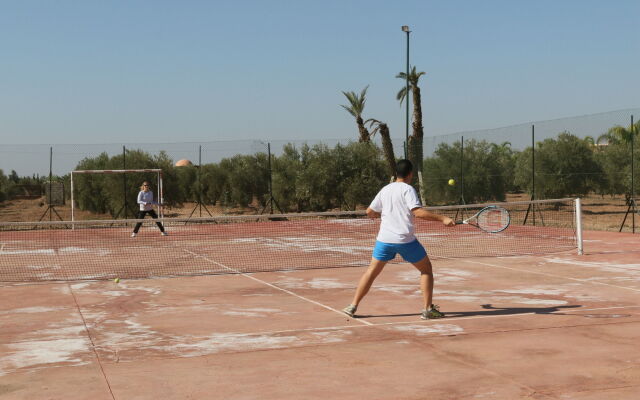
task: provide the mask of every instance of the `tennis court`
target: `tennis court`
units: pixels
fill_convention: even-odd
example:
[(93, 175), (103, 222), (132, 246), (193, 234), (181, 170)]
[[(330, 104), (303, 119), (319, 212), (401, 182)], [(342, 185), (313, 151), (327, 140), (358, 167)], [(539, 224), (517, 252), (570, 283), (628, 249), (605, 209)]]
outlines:
[[(583, 232), (584, 255), (577, 255), (570, 218), (551, 218), (545, 209), (546, 225), (523, 224), (517, 211), (511, 210), (514, 220), (503, 236), (482, 234), (467, 225), (448, 228), (420, 225), (418, 237), (434, 255), (435, 301), (448, 316), (443, 320), (419, 320), (421, 299), (417, 271), (402, 261), (387, 265), (353, 319), (338, 311), (348, 304), (368, 259), (376, 227), (369, 220), (352, 217), (274, 220), (263, 224), (256, 220), (233, 224), (217, 222), (168, 226), (169, 237), (160, 237), (154, 225), (145, 226), (137, 238), (128, 238), (129, 227), (119, 226), (66, 229), (14, 229), (1, 231), (3, 278), (0, 288), (0, 399), (9, 399), (491, 399), (635, 399), (640, 391), (640, 263), (637, 235), (602, 232)], [(157, 268), (144, 277), (140, 272), (153, 265)], [(498, 249), (511, 254), (491, 255)]]

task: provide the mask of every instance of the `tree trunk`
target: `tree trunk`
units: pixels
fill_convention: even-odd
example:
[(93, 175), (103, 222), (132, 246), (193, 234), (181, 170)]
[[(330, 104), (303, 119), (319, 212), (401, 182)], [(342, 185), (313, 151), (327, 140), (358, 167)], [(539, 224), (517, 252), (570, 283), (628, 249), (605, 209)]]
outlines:
[(359, 142), (361, 143), (370, 141), (370, 137), (369, 133), (364, 124), (364, 122), (362, 118), (357, 116), (356, 121), (358, 126), (359, 134)]
[(416, 85), (412, 87), (413, 99), (413, 108), (412, 135), (409, 139), (410, 147), (409, 145), (410, 158), (417, 173), (416, 174), (419, 179), (415, 185), (422, 200), (424, 202), (422, 194), (423, 187), (422, 189), (423, 151), (423, 141), (424, 133), (422, 121), (421, 96), (420, 88)]
[(390, 176), (396, 178), (396, 165), (395, 156), (388, 126), (382, 123), (380, 126), (380, 133), (383, 149), (384, 155), (389, 167)]
[(421, 94), (420, 89), (417, 85), (412, 87), (413, 99), (413, 116), (412, 127), (413, 131), (412, 135), (422, 141), (424, 133), (423, 132), (422, 116), (421, 101)]
[(412, 162), (415, 171), (422, 171), (422, 158), (423, 154), (422, 149), (422, 140), (418, 139), (413, 136), (410, 136), (408, 146), (408, 159)]
[(423, 139), (418, 139), (413, 136), (409, 136), (408, 152), (408, 156), (414, 167), (414, 177), (413, 186), (416, 188), (422, 200), (423, 197), (422, 192), (422, 178), (423, 156)]

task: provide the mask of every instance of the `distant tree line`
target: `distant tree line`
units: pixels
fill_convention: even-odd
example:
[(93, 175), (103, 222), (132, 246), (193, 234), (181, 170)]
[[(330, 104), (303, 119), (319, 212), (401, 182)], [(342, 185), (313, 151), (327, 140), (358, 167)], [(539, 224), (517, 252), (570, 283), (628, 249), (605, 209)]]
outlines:
[(4, 171), (0, 169), (0, 202), (22, 196), (32, 196), (41, 194), (43, 190), (43, 185), (45, 181), (44, 177), (34, 175), (30, 177), (19, 177), (16, 171), (12, 170), (9, 175), (5, 175)]
[[(126, 150), (126, 169), (141, 169), (162, 168), (164, 201), (167, 206), (179, 206), (185, 202), (201, 200), (205, 205), (218, 205), (228, 207), (265, 207), (272, 194), (276, 204), (275, 209), (284, 212), (319, 211), (334, 209), (353, 210), (360, 205), (367, 204), (379, 189), (389, 180), (381, 150), (372, 143), (339, 144), (332, 148), (322, 144), (296, 147), (290, 144), (285, 146), (280, 156), (272, 156), (271, 170), (267, 154), (238, 155), (199, 167), (192, 165), (177, 168), (164, 152), (154, 156), (139, 150)], [(133, 207), (141, 181), (150, 181), (157, 194), (156, 176), (152, 173), (104, 174), (77, 175), (74, 179), (75, 192), (74, 197), (79, 209), (121, 217), (126, 198)], [(118, 169), (122, 167), (122, 155), (110, 156), (104, 153), (99, 156), (82, 160), (75, 169)]]
[[(199, 199), (206, 205), (265, 208), (272, 193), (277, 212), (324, 211), (334, 209), (351, 210), (368, 205), (377, 191), (390, 181), (389, 157), (384, 148), (368, 140), (330, 148), (324, 144), (295, 146), (289, 143), (278, 156), (272, 156), (270, 169), (267, 154), (238, 155), (201, 166), (175, 167), (172, 159), (164, 152), (154, 155), (138, 150), (126, 150), (126, 167), (130, 169), (160, 168), (163, 172), (165, 205), (174, 206)], [(535, 167), (532, 163), (533, 149), (529, 147), (521, 151), (513, 150), (508, 142), (498, 144), (466, 139), (462, 153), (461, 143), (441, 144), (423, 163), (424, 178), (423, 195), (428, 204), (456, 204), (463, 200), (467, 203), (505, 200), (507, 193), (522, 192), (534, 194), (538, 199), (583, 196), (590, 193), (602, 195), (631, 195), (631, 144), (634, 137), (636, 172), (640, 171), (640, 148), (636, 124), (633, 128), (616, 126), (596, 139), (588, 137), (582, 139), (568, 132), (562, 132), (555, 138), (537, 142), (535, 149)], [(122, 217), (126, 200), (130, 217), (136, 206), (135, 202), (141, 181), (150, 181), (157, 194), (156, 175), (137, 173), (124, 175), (76, 175), (74, 198), (79, 209)], [(7, 176), (0, 170), (0, 201), (22, 195), (24, 185), (40, 185), (44, 188), (47, 179), (40, 177), (18, 177), (14, 170)], [(122, 169), (123, 154), (111, 156), (105, 153), (79, 161), (75, 169)], [(65, 182), (67, 199), (69, 195), (69, 175), (57, 178)], [(452, 186), (447, 183), (452, 178), (457, 182)]]

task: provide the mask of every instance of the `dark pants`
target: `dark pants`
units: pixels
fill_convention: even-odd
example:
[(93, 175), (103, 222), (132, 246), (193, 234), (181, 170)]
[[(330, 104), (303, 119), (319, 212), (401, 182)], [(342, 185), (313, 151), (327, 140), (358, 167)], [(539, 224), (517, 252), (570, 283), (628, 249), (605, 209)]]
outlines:
[[(147, 214), (151, 216), (153, 219), (157, 219), (158, 217), (154, 209), (151, 210), (145, 211), (139, 211), (137, 215), (137, 219), (144, 219)], [(133, 233), (138, 233), (139, 230), (142, 224), (143, 223), (139, 222), (135, 225)], [(162, 224), (160, 222), (156, 222), (156, 223), (159, 228), (161, 232), (164, 232), (164, 228)]]

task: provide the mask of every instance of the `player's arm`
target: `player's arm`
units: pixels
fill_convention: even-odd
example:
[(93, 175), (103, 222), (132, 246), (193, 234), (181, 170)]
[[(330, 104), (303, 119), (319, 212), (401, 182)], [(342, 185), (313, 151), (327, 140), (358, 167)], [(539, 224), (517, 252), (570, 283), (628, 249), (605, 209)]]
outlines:
[(455, 222), (451, 218), (441, 215), (433, 213), (423, 208), (419, 207), (411, 210), (414, 216), (417, 218), (433, 221), (438, 221), (442, 222), (445, 226), (454, 226)]
[(366, 211), (367, 216), (370, 218), (380, 218), (382, 213), (374, 211), (372, 208), (368, 207)]
[(146, 204), (143, 200), (143, 191), (140, 191), (137, 198), (137, 202), (138, 204), (142, 204), (142, 205)]

